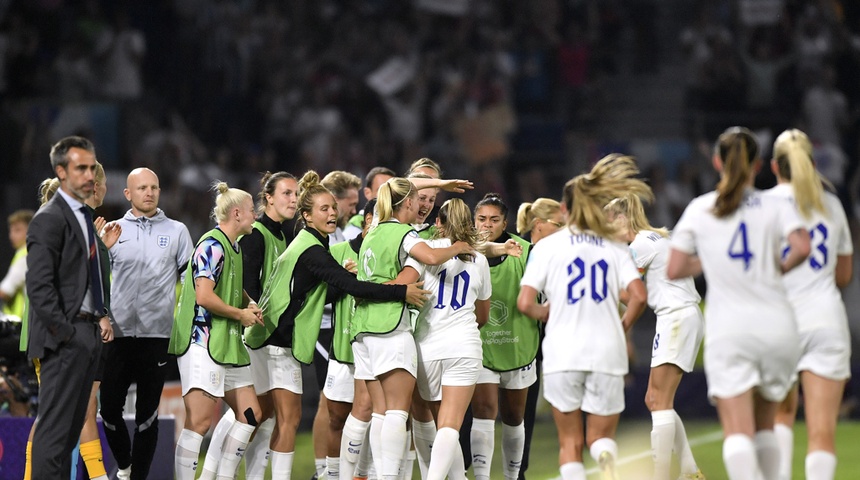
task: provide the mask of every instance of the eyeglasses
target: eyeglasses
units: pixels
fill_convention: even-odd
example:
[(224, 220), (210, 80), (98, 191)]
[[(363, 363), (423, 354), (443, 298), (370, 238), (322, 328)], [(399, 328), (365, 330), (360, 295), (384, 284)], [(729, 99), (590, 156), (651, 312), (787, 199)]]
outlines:
[(548, 219), (544, 220), (544, 221), (553, 225), (559, 228), (560, 228), (564, 225), (562, 223), (558, 222)]

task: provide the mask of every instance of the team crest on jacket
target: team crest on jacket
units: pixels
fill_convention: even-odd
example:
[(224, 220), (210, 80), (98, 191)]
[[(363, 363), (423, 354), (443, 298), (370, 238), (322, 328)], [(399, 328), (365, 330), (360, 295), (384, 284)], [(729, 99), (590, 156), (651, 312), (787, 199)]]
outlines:
[(170, 237), (166, 235), (159, 235), (157, 238), (157, 245), (162, 248), (167, 248), (169, 245), (170, 241)]

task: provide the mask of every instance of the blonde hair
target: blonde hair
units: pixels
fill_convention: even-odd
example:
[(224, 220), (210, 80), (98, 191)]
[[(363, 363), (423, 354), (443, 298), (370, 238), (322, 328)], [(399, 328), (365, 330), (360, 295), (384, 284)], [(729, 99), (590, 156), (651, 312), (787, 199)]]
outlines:
[(719, 219), (728, 216), (737, 210), (743, 198), (747, 183), (754, 174), (753, 165), (759, 155), (759, 149), (757, 141), (751, 131), (743, 127), (730, 127), (719, 136), (715, 149), (715, 153), (724, 165), (721, 177), (716, 189), (717, 195), (713, 212)]
[(442, 178), (442, 171), (440, 165), (436, 162), (426, 157), (422, 157), (411, 164), (407, 173), (407, 177), (414, 173), (416, 169), (421, 168), (429, 168), (433, 170), (437, 173), (437, 178)]
[(212, 189), (218, 192), (212, 214), (213, 219), (219, 224), (227, 220), (230, 211), (238, 206), (247, 199), (253, 200), (250, 194), (243, 190), (235, 188), (230, 188), (226, 182), (216, 181), (213, 185)]
[(796, 129), (789, 129), (780, 134), (775, 141), (773, 149), (779, 176), (790, 181), (794, 192), (796, 205), (802, 216), (808, 219), (814, 210), (826, 215), (823, 202), (823, 183), (830, 183), (821, 177), (814, 165), (812, 155), (812, 144), (805, 133)]
[(455, 197), (444, 202), (439, 211), (438, 218), (443, 228), (444, 234), (440, 231), (435, 236), (449, 238), (452, 242), (463, 241), (474, 247), (478, 242), (478, 233), (473, 222), (471, 208), (461, 199)]
[(377, 223), (381, 223), (390, 220), (394, 215), (403, 205), (405, 200), (415, 196), (417, 191), (414, 186), (409, 180), (399, 177), (395, 177), (380, 186), (377, 197), (377, 206), (378, 218)]
[(27, 209), (20, 209), (15, 211), (7, 217), (7, 224), (10, 226), (16, 223), (23, 223), (28, 225), (31, 221), (34, 215), (34, 211)]
[(361, 190), (361, 182), (360, 178), (350, 172), (342, 171), (331, 171), (319, 182), (330, 191), (336, 198), (343, 199), (346, 195), (348, 190), (352, 189)]
[(301, 178), (298, 183), (298, 188), (297, 215), (303, 224), (306, 223), (303, 214), (312, 212), (314, 200), (317, 195), (325, 193), (332, 194), (330, 190), (325, 187), (320, 181), (318, 173), (313, 170), (308, 170)]
[(100, 162), (96, 161), (95, 166), (94, 178), (95, 182), (101, 183), (105, 183), (106, 179), (106, 175), (105, 170), (103, 166)]
[(669, 230), (664, 227), (655, 227), (651, 225), (645, 213), (643, 204), (639, 196), (632, 194), (628, 194), (614, 199), (607, 204), (604, 208), (606, 211), (617, 215), (624, 215), (629, 223), (629, 227), (634, 234), (643, 231), (654, 231), (667, 239), (669, 236)]
[(534, 227), (536, 220), (541, 219), (548, 222), (552, 216), (560, 211), (561, 204), (555, 200), (547, 198), (539, 198), (533, 202), (525, 202), (521, 204), (517, 212), (516, 227), (518, 233), (522, 235), (531, 231)]
[(56, 193), (60, 186), (60, 180), (56, 177), (51, 177), (53, 178), (48, 178), (42, 181), (39, 187), (39, 194), (40, 206), (47, 204)]
[(582, 174), (568, 181), (564, 188), (564, 198), (570, 199), (571, 207), (569, 211), (568, 224), (583, 231), (589, 230), (604, 238), (612, 238), (618, 230), (608, 221), (603, 207), (615, 198), (631, 193), (650, 200), (654, 197), (651, 189), (644, 181), (634, 177), (640, 172), (633, 157), (619, 154), (610, 154), (599, 161), (588, 174)]

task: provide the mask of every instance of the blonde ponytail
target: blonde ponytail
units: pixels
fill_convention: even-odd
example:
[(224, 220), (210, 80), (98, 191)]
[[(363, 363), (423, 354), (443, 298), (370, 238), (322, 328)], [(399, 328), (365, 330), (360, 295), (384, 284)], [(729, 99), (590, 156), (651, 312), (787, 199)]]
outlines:
[(774, 155), (780, 177), (790, 181), (794, 193), (796, 205), (802, 216), (809, 219), (814, 211), (826, 214), (823, 202), (823, 195), (822, 178), (815, 168), (812, 158), (812, 145), (805, 133), (796, 129), (789, 129), (778, 136), (774, 144)]
[(669, 238), (669, 231), (664, 227), (653, 227), (650, 223), (645, 213), (643, 204), (639, 196), (632, 194), (628, 194), (614, 199), (604, 207), (607, 212), (612, 213), (616, 215), (620, 214), (626, 217), (633, 234), (639, 233), (641, 231), (653, 231), (666, 238)]

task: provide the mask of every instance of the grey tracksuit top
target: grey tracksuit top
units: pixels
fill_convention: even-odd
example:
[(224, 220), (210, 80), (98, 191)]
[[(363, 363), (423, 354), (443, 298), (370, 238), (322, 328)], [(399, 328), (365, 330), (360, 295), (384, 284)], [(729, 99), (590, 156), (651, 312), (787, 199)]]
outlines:
[(111, 291), (111, 307), (115, 320), (114, 333), (116, 337), (134, 337), (169, 338), (172, 328), (176, 294), (176, 284), (182, 274), (192, 254), (193, 244), (186, 226), (182, 223), (168, 218), (159, 208), (153, 217), (135, 217), (130, 209), (118, 222), (122, 228), (122, 233), (116, 244), (109, 250), (112, 276)]

